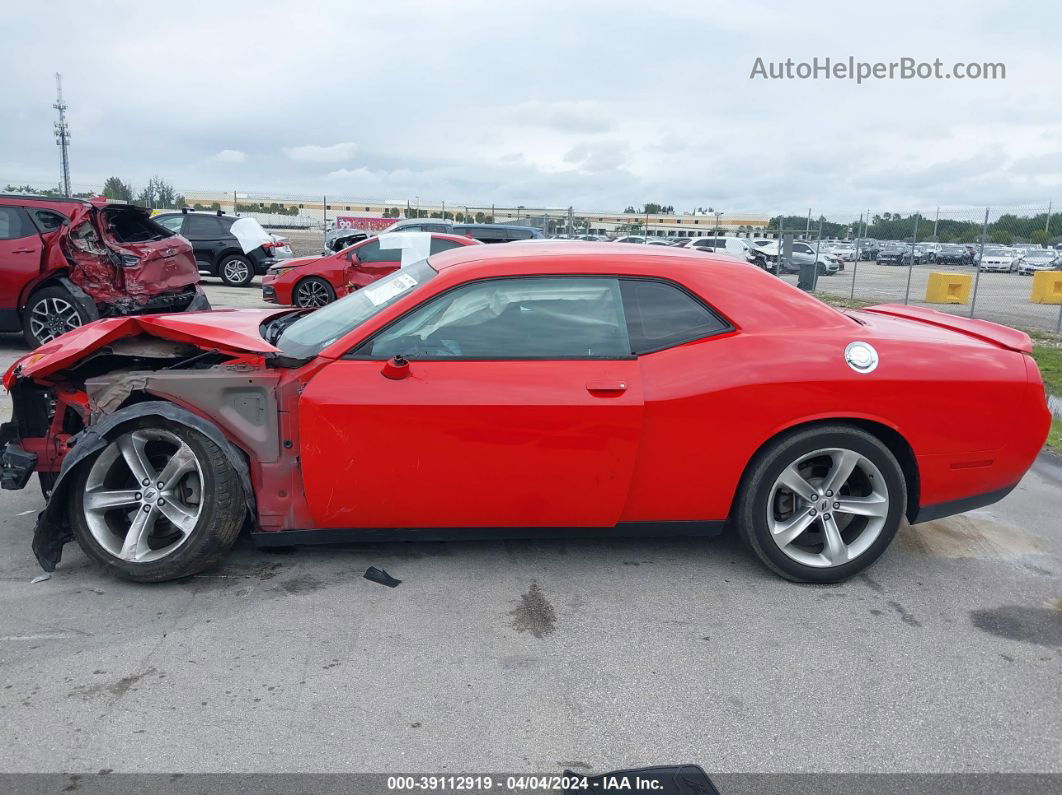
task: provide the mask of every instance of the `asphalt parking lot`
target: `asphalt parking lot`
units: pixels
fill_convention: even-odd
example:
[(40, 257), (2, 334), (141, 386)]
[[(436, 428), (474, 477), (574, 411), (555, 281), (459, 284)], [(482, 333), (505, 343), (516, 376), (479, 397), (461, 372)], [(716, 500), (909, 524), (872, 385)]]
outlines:
[[(628, 766), (696, 761), (710, 772), (1062, 772), (1058, 684), (1062, 670), (1062, 466), (1042, 457), (1014, 493), (992, 508), (903, 530), (890, 552), (866, 573), (840, 586), (796, 586), (763, 571), (732, 536), (706, 540), (590, 540), (380, 544), (265, 554), (242, 540), (220, 568), (180, 582), (145, 587), (105, 577), (72, 543), (51, 580), (30, 584), (40, 572), (29, 549), (34, 518), (43, 501), (36, 487), (0, 494), (0, 770), (15, 772), (424, 771), (599, 771)], [(258, 289), (225, 288), (207, 279), (213, 305), (260, 306)], [(361, 578), (368, 565), (384, 568), (403, 583), (393, 590)], [(19, 337), (0, 337), (0, 364), (5, 368), (25, 350)]]

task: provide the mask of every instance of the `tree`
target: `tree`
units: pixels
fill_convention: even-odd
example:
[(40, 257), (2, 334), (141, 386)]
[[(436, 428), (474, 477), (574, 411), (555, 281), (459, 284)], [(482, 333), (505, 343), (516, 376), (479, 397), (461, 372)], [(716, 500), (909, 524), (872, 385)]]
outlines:
[(1049, 241), (1049, 236), (1046, 230), (1042, 229), (1036, 229), (1029, 236), (1031, 242), (1040, 245), (1046, 245)]
[(152, 208), (172, 208), (177, 206), (178, 199), (183, 201), (183, 197), (179, 196), (173, 186), (157, 175), (149, 179), (147, 186), (137, 195), (137, 203)]
[(102, 195), (106, 198), (128, 202), (132, 202), (134, 198), (133, 189), (129, 183), (125, 183), (118, 176), (112, 176), (107, 178), (103, 186)]

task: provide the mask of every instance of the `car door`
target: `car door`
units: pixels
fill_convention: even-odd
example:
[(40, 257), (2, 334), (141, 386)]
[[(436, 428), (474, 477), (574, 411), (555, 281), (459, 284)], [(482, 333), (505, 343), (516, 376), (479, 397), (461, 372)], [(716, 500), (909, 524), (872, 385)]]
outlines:
[(794, 242), (792, 250), (793, 252), (792, 259), (795, 264), (811, 264), (815, 263), (815, 252), (813, 248), (806, 243), (798, 242)]
[(381, 246), (380, 237), (373, 237), (354, 250), (357, 262), (352, 262), (352, 268), (355, 272), (350, 281), (358, 285), (371, 283), (396, 270), (401, 266), (402, 249), (397, 247), (389, 248)]
[(16, 206), (0, 206), (0, 308), (2, 328), (12, 330), (19, 328), (18, 303), (23, 288), (40, 273), (43, 251), (43, 240), (24, 209)]
[(196, 261), (200, 270), (216, 275), (217, 261), (223, 249), (231, 247), (235, 241), (223, 225), (219, 217), (211, 215), (189, 213), (185, 215), (181, 233), (191, 243)]
[[(617, 280), (610, 277), (551, 276), (483, 280), (457, 287), (421, 304), (315, 375), (302, 393), (300, 407), (300, 458), (308, 503), (317, 527), (445, 528), (476, 527), (611, 527), (619, 521), (625, 505), (639, 443), (642, 418), (642, 392), (638, 363), (630, 350)], [(408, 359), (407, 377), (387, 377), (388, 359), (400, 354)]]

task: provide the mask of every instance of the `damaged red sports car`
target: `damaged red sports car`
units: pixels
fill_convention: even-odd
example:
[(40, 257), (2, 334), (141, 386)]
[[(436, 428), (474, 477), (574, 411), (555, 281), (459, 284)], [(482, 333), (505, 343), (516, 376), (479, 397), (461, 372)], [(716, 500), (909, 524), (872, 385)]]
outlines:
[(666, 248), (577, 243), (549, 246), (515, 243), (504, 246), (470, 246), (430, 256), (309, 314), (297, 310), (229, 311), (105, 319), (65, 335), (18, 361), (4, 377), (14, 402), (14, 420), (4, 426), (3, 487), (22, 488), (35, 470), (51, 495), (36, 527), (33, 548), (44, 569), (51, 570), (71, 537), (101, 565), (132, 580), (159, 581), (193, 574), (221, 558), (245, 525), (261, 546), (393, 538), (483, 537), (502, 532), (536, 535), (712, 534), (729, 521), (767, 568), (795, 581), (832, 582), (848, 578), (880, 557), (904, 519), (920, 522), (995, 502), (1014, 488), (1040, 449), (1050, 425), (1044, 390), (1027, 335), (1000, 325), (894, 304), (843, 313), (744, 263)]
[(0, 331), (21, 331), (32, 348), (99, 318), (153, 312), (210, 309), (209, 304), (200, 287), (198, 269), (189, 242), (151, 220), (147, 209), (98, 198), (87, 200), (10, 194), (0, 195)]

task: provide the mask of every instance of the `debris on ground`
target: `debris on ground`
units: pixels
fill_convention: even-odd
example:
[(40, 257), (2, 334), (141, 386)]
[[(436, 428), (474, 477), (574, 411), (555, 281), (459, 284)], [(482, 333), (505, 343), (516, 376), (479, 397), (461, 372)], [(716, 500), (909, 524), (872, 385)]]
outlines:
[(391, 588), (397, 587), (402, 581), (391, 577), (385, 570), (379, 569), (373, 566), (369, 566), (364, 574), (364, 578)]

